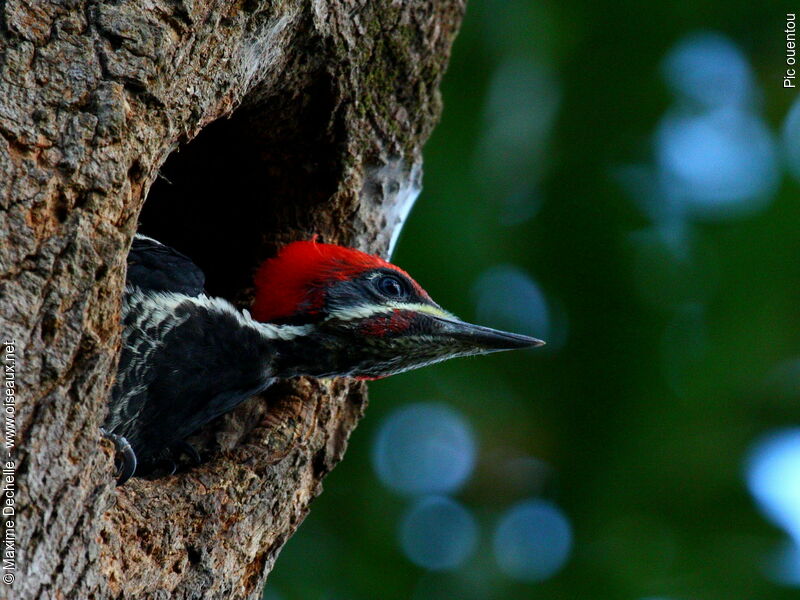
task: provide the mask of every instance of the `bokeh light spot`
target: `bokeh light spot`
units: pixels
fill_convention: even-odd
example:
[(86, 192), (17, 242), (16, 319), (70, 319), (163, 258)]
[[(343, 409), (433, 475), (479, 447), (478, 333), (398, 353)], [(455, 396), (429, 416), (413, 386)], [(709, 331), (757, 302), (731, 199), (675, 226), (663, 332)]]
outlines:
[(778, 182), (777, 153), (772, 135), (762, 120), (744, 109), (725, 108), (698, 115), (678, 112), (669, 113), (663, 120), (656, 135), (656, 146), (663, 194), (668, 200), (680, 202), (689, 216), (711, 219), (718, 219), (751, 214), (766, 206)]
[(426, 494), (451, 492), (459, 488), (471, 475), (475, 459), (475, 444), (471, 430), (465, 419), (452, 409), (440, 404), (418, 403), (396, 410), (386, 419), (379, 430), (372, 452), (374, 468), (384, 484), (398, 492), (405, 494)]
[(503, 199), (500, 212), (499, 219), (500, 224), (506, 226), (514, 226), (523, 224), (535, 216), (542, 204), (541, 196), (536, 189), (525, 187), (512, 192)]
[(746, 460), (746, 478), (749, 489), (765, 516), (788, 533), (791, 539), (773, 558), (768, 569), (768, 574), (777, 581), (787, 585), (800, 586), (800, 428), (791, 428), (770, 433), (753, 445)]
[(541, 290), (527, 274), (519, 268), (509, 265), (498, 265), (486, 270), (478, 279), (472, 288), (476, 301), (476, 311), (479, 322), (498, 328), (545, 339), (550, 347), (557, 342), (554, 329), (551, 325), (551, 315), (546, 298)]
[(743, 53), (731, 40), (719, 34), (710, 32), (697, 32), (686, 37), (676, 44), (664, 61), (663, 70), (665, 79), (679, 98), (692, 101), (702, 106), (711, 108), (726, 105), (744, 105), (751, 99), (753, 92), (752, 76), (750, 67)]
[(800, 428), (793, 428), (770, 433), (755, 444), (747, 457), (746, 476), (749, 488), (764, 514), (776, 524), (783, 528), (796, 542), (800, 542)]
[(516, 207), (520, 211), (515, 215), (514, 224), (523, 222), (534, 215), (539, 205), (539, 198), (530, 192), (536, 188), (547, 163), (547, 144), (560, 101), (559, 87), (547, 67), (517, 57), (507, 59), (498, 66), (492, 78), (485, 108), (484, 126), (475, 159), (476, 172), (480, 174), (479, 179), (491, 196), (505, 204), (501, 220), (509, 221), (509, 211)]
[(525, 581), (542, 581), (555, 575), (566, 563), (572, 547), (572, 532), (569, 522), (560, 509), (551, 503), (540, 500), (528, 500), (513, 506), (501, 519), (494, 534), (493, 545), (494, 553), (500, 569), (510, 577)]
[(478, 529), (474, 518), (468, 510), (450, 498), (439, 496), (432, 496), (421, 499), (410, 508), (402, 520), (400, 531), (401, 546), (410, 560), (420, 566), (430, 570), (444, 570), (456, 568), (469, 558), (475, 548), (478, 535)]

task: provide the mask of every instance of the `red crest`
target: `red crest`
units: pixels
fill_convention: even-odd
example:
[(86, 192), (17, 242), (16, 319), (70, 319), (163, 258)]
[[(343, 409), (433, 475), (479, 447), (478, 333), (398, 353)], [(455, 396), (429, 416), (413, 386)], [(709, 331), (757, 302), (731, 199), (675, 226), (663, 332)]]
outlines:
[(324, 306), (325, 289), (332, 283), (356, 277), (367, 271), (379, 268), (391, 269), (407, 277), (423, 297), (428, 297), (423, 289), (404, 271), (380, 258), (357, 250), (336, 245), (319, 243), (312, 241), (300, 241), (291, 243), (281, 249), (276, 257), (266, 260), (257, 270), (254, 280), (256, 291), (252, 312), (255, 319), (261, 322), (268, 322), (289, 318), (300, 312), (315, 314)]

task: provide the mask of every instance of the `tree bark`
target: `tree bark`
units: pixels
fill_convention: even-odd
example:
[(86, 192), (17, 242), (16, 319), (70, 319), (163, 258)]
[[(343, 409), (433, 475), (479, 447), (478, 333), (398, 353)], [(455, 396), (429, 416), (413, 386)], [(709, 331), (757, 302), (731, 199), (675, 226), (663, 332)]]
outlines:
[(440, 112), (438, 87), (464, 7), (462, 0), (437, 0), (432, 2), (305, 0), (163, 0), (106, 2), (79, 0), (5, 0), (0, 17), (0, 339), (14, 344), (0, 349), (5, 366), (13, 363), (16, 431), (4, 420), (4, 440), (15, 444), (10, 453), (16, 477), (5, 480), (5, 497), (15, 499), (15, 567), (12, 587), (0, 583), (0, 598), (257, 598), (279, 552), (304, 517), (325, 476), (343, 456), (348, 437), (367, 405), (363, 384), (345, 380), (284, 382), (215, 423), (195, 439), (207, 461), (196, 469), (151, 481), (137, 478), (120, 488), (113, 486), (113, 449), (99, 434), (119, 349), (119, 315), (127, 249), (141, 217), (143, 231), (190, 254), (208, 274), (209, 291), (247, 306), (252, 269), (282, 243), (320, 233), (321, 239), (385, 253), (419, 189), (421, 149)]

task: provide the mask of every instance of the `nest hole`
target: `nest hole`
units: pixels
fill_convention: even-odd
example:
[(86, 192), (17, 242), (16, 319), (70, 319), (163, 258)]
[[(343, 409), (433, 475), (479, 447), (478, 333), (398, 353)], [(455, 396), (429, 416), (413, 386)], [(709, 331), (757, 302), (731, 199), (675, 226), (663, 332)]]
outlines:
[(330, 81), (323, 76), (302, 93), (290, 93), (260, 101), (258, 105), (245, 104), (230, 117), (217, 120), (206, 127), (191, 141), (182, 145), (167, 158), (151, 188), (140, 217), (139, 231), (179, 250), (191, 258), (205, 272), (207, 293), (243, 304), (250, 299), (253, 271), (263, 259), (273, 254), (278, 244), (312, 235), (320, 213), (330, 209), (330, 200), (337, 189), (342, 171), (335, 100)]

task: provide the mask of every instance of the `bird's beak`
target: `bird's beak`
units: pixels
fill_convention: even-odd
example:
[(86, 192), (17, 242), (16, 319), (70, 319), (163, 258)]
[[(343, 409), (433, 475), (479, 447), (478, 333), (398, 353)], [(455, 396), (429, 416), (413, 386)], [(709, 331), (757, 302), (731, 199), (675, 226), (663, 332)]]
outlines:
[(479, 353), (485, 353), (517, 349), (538, 347), (546, 344), (544, 341), (532, 337), (498, 330), (465, 322), (455, 319), (432, 316), (439, 328), (438, 334), (452, 339), (468, 347), (474, 348)]

